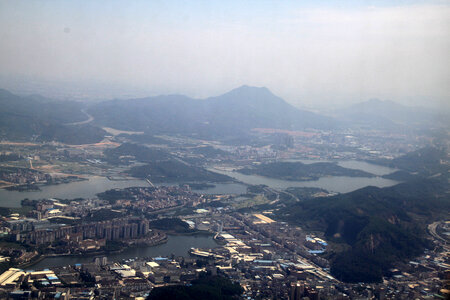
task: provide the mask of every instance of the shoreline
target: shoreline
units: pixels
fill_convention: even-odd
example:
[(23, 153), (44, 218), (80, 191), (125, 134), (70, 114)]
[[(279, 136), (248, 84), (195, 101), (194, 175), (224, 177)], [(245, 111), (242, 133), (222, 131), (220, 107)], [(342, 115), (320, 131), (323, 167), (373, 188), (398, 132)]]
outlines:
[(0, 189), (3, 189), (9, 191), (25, 192), (42, 191), (40, 187), (58, 185), (64, 184), (68, 184), (76, 182), (88, 181), (90, 179), (83, 177), (78, 177), (75, 179), (70, 179), (67, 181), (61, 181), (48, 183), (48, 182), (43, 183), (21, 184), (11, 184), (7, 186), (4, 186), (0, 187)]
[[(128, 249), (130, 246), (134, 246), (136, 248), (142, 248), (153, 247), (164, 244), (168, 242), (169, 236), (212, 236), (213, 234), (209, 232), (180, 233), (176, 234), (170, 233), (168, 232), (164, 238), (153, 243), (151, 245), (142, 243), (138, 243), (124, 246), (121, 250), (105, 251), (99, 251), (86, 253), (54, 254), (44, 254), (40, 255), (37, 259), (22, 265), (17, 265), (16, 268), (29, 268), (48, 258), (69, 257), (90, 257), (93, 259), (97, 256), (107, 256), (121, 253)], [(218, 242), (213, 238), (214, 242)]]

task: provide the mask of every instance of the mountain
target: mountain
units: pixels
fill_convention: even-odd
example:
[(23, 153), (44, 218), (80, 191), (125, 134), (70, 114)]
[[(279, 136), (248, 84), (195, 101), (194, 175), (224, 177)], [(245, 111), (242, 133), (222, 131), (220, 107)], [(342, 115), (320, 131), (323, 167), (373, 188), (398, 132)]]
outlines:
[(408, 182), (386, 188), (368, 187), (352, 192), (325, 198), (317, 198), (290, 205), (278, 213), (280, 217), (309, 229), (323, 231), (326, 237), (332, 244), (328, 254), (331, 262), (331, 271), (338, 279), (349, 282), (380, 282), (383, 275), (387, 275), (389, 269), (396, 263), (411, 259), (423, 252), (428, 243), (424, 237), (426, 225), (440, 218), (445, 218), (450, 206), (448, 195), (448, 175), (439, 178), (423, 179)]
[[(448, 153), (444, 150), (433, 148), (425, 148), (407, 154), (391, 162), (406, 174), (413, 171), (419, 176), (410, 176), (411, 180), (391, 187), (379, 188), (370, 186), (348, 193), (329, 197), (312, 199), (288, 205), (278, 213), (280, 217), (309, 229), (323, 231), (332, 245), (328, 253), (331, 264), (331, 272), (340, 280), (351, 282), (380, 282), (383, 275), (388, 275), (388, 270), (396, 263), (411, 259), (421, 254), (428, 245), (425, 234), (427, 224), (446, 217), (450, 209)], [(431, 175), (427, 178), (421, 177)]]
[(416, 178), (420, 177), (424, 178), (432, 176), (437, 176), (441, 174), (445, 174), (449, 172), (450, 168), (448, 161), (450, 161), (450, 155), (446, 148), (442, 148), (429, 146), (429, 147), (422, 148), (408, 153), (404, 155), (391, 160), (385, 159), (377, 159), (370, 162), (398, 169), (400, 170), (382, 177), (403, 180), (405, 179), (395, 178), (401, 176), (405, 178)]
[(0, 113), (5, 114), (10, 114), (38, 119), (44, 119), (51, 122), (69, 123), (79, 121), (86, 118), (80, 109), (82, 108), (80, 103), (71, 101), (56, 101), (36, 95), (26, 96), (24, 97), (13, 94), (6, 90), (0, 88)]
[(13, 94), (0, 88), (0, 139), (17, 140), (21, 140), (28, 141), (32, 140), (39, 141), (57, 141), (70, 144), (76, 144), (93, 143), (102, 140), (105, 133), (102, 129), (88, 125), (78, 126), (67, 126), (66, 123), (81, 121), (86, 119), (86, 115), (82, 112), (82, 106), (79, 102), (63, 101), (56, 101), (39, 96), (30, 96), (24, 97)]
[(312, 112), (297, 109), (272, 93), (265, 87), (259, 88), (246, 86), (242, 86), (223, 95), (206, 99), (208, 119), (211, 125), (216, 125), (220, 127), (226, 127), (229, 122), (237, 122), (235, 127), (239, 127), (248, 129), (257, 128), (267, 128), (288, 129), (292, 130), (308, 128), (329, 128), (337, 124), (331, 119)]
[(392, 128), (415, 127), (434, 127), (449, 126), (450, 124), (448, 116), (445, 112), (440, 112), (420, 107), (410, 107), (402, 105), (392, 101), (384, 101), (377, 99), (370, 99), (370, 100), (352, 105), (348, 107), (337, 111), (337, 117), (350, 123), (358, 124), (368, 126), (375, 128), (394, 129)]
[(254, 128), (271, 128), (297, 130), (308, 128), (329, 128), (336, 125), (335, 120), (311, 112), (297, 109), (273, 94), (266, 88), (261, 88), (242, 86), (220, 96), (203, 99), (194, 99), (180, 95), (161, 96), (138, 99), (108, 101), (91, 106), (88, 111), (95, 119), (95, 123), (101, 125), (123, 130), (135, 130), (153, 133), (183, 134), (210, 137), (234, 136), (249, 131)]
[(220, 96), (203, 99), (195, 99), (180, 95), (167, 95), (137, 99), (121, 100), (112, 100), (93, 104), (86, 110), (93, 118), (92, 122), (82, 124), (87, 117), (83, 110), (84, 104), (71, 101), (55, 101), (38, 95), (24, 96), (15, 95), (5, 90), (0, 90), (0, 138), (12, 140), (41, 141), (57, 141), (72, 144), (94, 143), (100, 141), (106, 133), (100, 127), (110, 127), (121, 130), (144, 131), (147, 135), (162, 134), (176, 134), (208, 138), (239, 137), (246, 136), (255, 128), (270, 128), (294, 130), (301, 130), (307, 128), (327, 129), (337, 125), (336, 120), (311, 112), (297, 109), (272, 93), (266, 88), (242, 86)]

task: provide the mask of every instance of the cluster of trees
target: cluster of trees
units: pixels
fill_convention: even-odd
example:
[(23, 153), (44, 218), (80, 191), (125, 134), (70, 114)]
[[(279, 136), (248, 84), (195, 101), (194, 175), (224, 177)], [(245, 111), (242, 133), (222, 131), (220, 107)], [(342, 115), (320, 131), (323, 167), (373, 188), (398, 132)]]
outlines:
[(406, 174), (412, 175), (411, 173), (424, 177), (434, 175), (438, 173), (444, 173), (449, 170), (449, 166), (440, 162), (447, 159), (447, 152), (445, 148), (429, 147), (425, 147), (391, 160), (381, 159), (376, 160), (375, 163), (388, 166), (394, 168), (400, 169), (401, 174), (405, 175)]
[(171, 155), (167, 152), (162, 150), (157, 149), (153, 149), (145, 146), (132, 143), (124, 143), (118, 147), (110, 149), (105, 150), (104, 153), (108, 162), (115, 163), (126, 163), (129, 159), (122, 158), (123, 156), (127, 157), (132, 156), (138, 161), (143, 162), (152, 162), (166, 160), (170, 159)]
[(228, 278), (219, 276), (205, 276), (193, 281), (189, 286), (180, 285), (161, 287), (153, 289), (147, 299), (150, 300), (164, 300), (168, 299), (177, 300), (224, 300), (239, 299), (239, 297), (243, 292), (242, 287), (237, 283), (231, 282)]
[(188, 226), (190, 225), (178, 218), (161, 218), (163, 219), (159, 219), (151, 221), (150, 222), (150, 227), (156, 229), (162, 230), (173, 231), (180, 233), (186, 233), (191, 231)]
[(133, 194), (130, 190), (126, 189), (122, 189), (120, 190), (116, 189), (112, 189), (101, 193), (98, 193), (97, 195), (99, 199), (108, 201), (110, 204), (114, 204), (117, 200), (126, 199), (132, 199), (134, 198)]
[(124, 216), (123, 212), (109, 209), (102, 209), (92, 212), (91, 214), (84, 218), (84, 221), (89, 222), (97, 222), (115, 219), (115, 218), (119, 218)]
[(148, 163), (147, 165), (134, 167), (129, 170), (131, 176), (139, 178), (148, 178), (153, 182), (228, 182), (234, 180), (230, 177), (209, 171), (203, 168), (186, 164), (177, 160), (169, 160), (167, 161), (160, 161)]

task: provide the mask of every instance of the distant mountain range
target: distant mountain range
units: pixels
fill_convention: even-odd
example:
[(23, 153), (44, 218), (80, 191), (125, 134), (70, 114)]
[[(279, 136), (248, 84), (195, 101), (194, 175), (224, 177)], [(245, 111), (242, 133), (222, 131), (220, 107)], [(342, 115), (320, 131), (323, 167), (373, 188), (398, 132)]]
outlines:
[(410, 107), (402, 105), (392, 101), (384, 101), (377, 99), (372, 99), (367, 101), (355, 104), (346, 108), (338, 110), (336, 117), (341, 120), (355, 125), (357, 124), (374, 128), (388, 129), (410, 127), (434, 127), (449, 126), (450, 124), (447, 112), (441, 112), (421, 107)]
[[(195, 99), (180, 95), (168, 95), (136, 99), (120, 100), (110, 100), (88, 106), (79, 102), (51, 100), (38, 95), (24, 97), (15, 95), (5, 90), (0, 89), (0, 139), (35, 141), (58, 141), (71, 144), (93, 143), (101, 141), (106, 133), (101, 127), (109, 127), (122, 130), (144, 131), (148, 137), (157, 134), (175, 134), (214, 139), (244, 137), (255, 128), (270, 128), (290, 130), (347, 128), (356, 126), (361, 127), (389, 129), (419, 127), (416, 125), (426, 125), (427, 127), (448, 126), (449, 122), (446, 115), (421, 109), (406, 107), (389, 101), (371, 100), (338, 111), (334, 118), (294, 107), (265, 88), (242, 86), (222, 95), (205, 99)], [(92, 122), (88, 117), (84, 111), (88, 112), (92, 117)]]
[(200, 100), (178, 95), (161, 96), (138, 99), (106, 101), (89, 107), (89, 112), (95, 119), (95, 124), (126, 130), (143, 131), (153, 133), (163, 133), (172, 134), (177, 133), (207, 137), (216, 137), (233, 136), (250, 130), (254, 128), (273, 128), (295, 130), (310, 128), (330, 129), (338, 124), (334, 119), (311, 112), (297, 109), (272, 93), (266, 88), (261, 88), (242, 86), (220, 96)]
[(106, 133), (100, 128), (89, 125), (77, 126), (70, 126), (64, 125), (67, 123), (80, 121), (86, 118), (85, 114), (81, 111), (82, 106), (79, 102), (57, 101), (51, 100), (43, 97), (34, 95), (25, 97), (15, 95), (5, 90), (0, 89), (0, 139), (4, 139), (16, 141), (58, 141), (69, 144), (77, 144), (92, 143), (100, 141)]

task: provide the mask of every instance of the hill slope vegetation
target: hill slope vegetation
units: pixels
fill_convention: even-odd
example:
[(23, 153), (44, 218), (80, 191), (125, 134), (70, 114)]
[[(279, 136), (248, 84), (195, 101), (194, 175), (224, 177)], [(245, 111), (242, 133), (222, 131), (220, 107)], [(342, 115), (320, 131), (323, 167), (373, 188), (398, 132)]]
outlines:
[(95, 122), (100, 125), (125, 130), (144, 131), (151, 134), (160, 133), (170, 134), (176, 133), (180, 134), (195, 135), (203, 137), (215, 137), (234, 136), (245, 133), (254, 128), (302, 129), (307, 128), (329, 128), (336, 125), (335, 120), (311, 112), (297, 109), (278, 97), (272, 94), (268, 89), (243, 86), (223, 95), (202, 100), (194, 99), (180, 95), (161, 96), (138, 99), (108, 101), (92, 106), (89, 111), (95, 118)]

